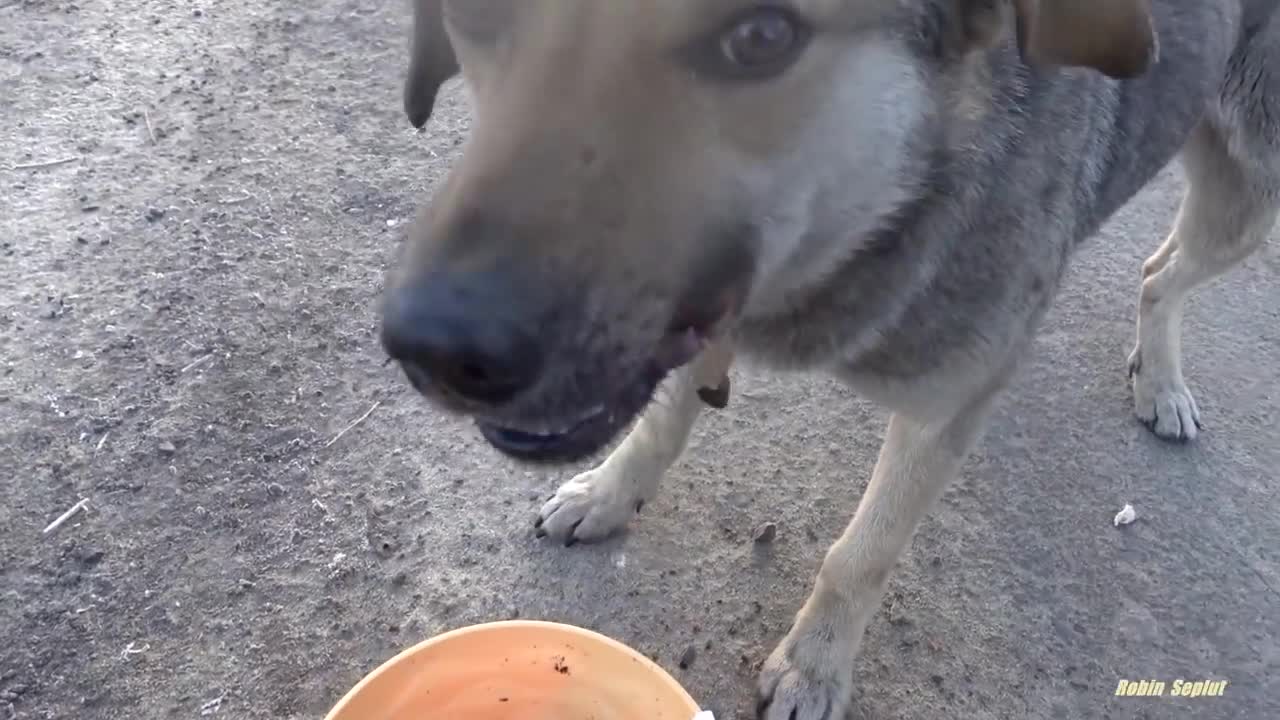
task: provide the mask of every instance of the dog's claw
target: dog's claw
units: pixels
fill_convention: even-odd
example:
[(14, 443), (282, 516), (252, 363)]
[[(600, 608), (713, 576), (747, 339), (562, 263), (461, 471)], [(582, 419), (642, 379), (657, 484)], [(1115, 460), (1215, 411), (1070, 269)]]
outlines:
[(579, 520), (572, 525), (569, 533), (564, 543), (564, 547), (570, 547), (578, 543), (579, 539), (576, 534), (579, 525), (581, 524), (582, 520)]

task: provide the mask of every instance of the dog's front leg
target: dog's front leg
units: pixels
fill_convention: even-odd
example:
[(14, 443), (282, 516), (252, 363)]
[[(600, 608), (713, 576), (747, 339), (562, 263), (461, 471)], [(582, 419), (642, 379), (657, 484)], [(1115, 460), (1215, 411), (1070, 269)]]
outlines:
[(809, 599), (798, 614), (790, 631), (765, 663), (760, 680), (759, 716), (765, 720), (843, 720), (852, 696), (853, 666), (865, 627), (878, 606), (891, 571), (921, 518), (957, 473), (981, 431), (991, 403), (989, 397), (947, 420), (923, 423), (898, 413), (893, 415), (871, 479), (855, 515), (842, 537), (828, 551)]
[(660, 388), (659, 395), (620, 444), (599, 466), (566, 482), (541, 509), (537, 522), (539, 536), (548, 536), (569, 545), (603, 539), (623, 527), (657, 492), (662, 476), (681, 454), (703, 403), (698, 391), (703, 387), (718, 388), (725, 379), (732, 359), (728, 341), (720, 341), (707, 348), (690, 364), (676, 371)]

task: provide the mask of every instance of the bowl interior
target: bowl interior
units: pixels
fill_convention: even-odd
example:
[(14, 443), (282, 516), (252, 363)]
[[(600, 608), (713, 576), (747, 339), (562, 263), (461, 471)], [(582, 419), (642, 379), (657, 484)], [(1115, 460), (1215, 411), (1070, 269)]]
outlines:
[(359, 683), (328, 715), (326, 720), (620, 720), (691, 720), (699, 708), (673, 678), (649, 659), (611, 639), (581, 628), (537, 621), (512, 621), (480, 625), (453, 631), (424, 642), (390, 660)]

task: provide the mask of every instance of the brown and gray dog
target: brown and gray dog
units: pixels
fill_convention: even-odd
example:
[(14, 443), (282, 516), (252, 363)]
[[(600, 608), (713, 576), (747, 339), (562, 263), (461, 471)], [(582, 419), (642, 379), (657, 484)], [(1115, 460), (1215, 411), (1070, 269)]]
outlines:
[(1191, 290), (1237, 264), (1266, 240), (1280, 205), (1280, 71), (1280, 23), (1271, 0), (822, 0), (416, 0), (412, 63), (404, 100), (413, 124), (426, 123), (439, 85), (459, 71), (473, 100), (474, 124), (462, 158), (414, 227), (404, 258), (390, 278), (384, 313), (383, 343), (418, 389), (444, 408), (473, 417), (491, 445), (526, 460), (572, 460), (599, 451), (643, 411), (638, 424), (598, 467), (567, 482), (540, 511), (539, 534), (569, 543), (605, 538), (656, 494), (661, 476), (681, 452), (704, 397), (718, 404), (733, 353), (783, 368), (827, 371), (893, 411), (878, 462), (849, 528), (828, 552), (808, 601), (763, 668), (759, 689), (763, 719), (842, 719), (850, 701), (853, 660), (891, 571), (921, 518), (960, 468), (1053, 297), (1071, 253), (1177, 154), (1190, 184), (1170, 236), (1143, 267), (1135, 349), (1129, 359), (1137, 415), (1162, 437), (1185, 440), (1196, 437), (1200, 413), (1182, 377), (1180, 315)]

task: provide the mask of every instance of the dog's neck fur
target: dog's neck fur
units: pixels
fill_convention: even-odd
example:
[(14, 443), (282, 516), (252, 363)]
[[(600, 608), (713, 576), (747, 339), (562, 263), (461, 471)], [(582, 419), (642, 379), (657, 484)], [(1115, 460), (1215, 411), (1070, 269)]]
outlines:
[[(936, 124), (929, 139), (929, 159), (915, 199), (888, 218), (884, 230), (864, 240), (830, 280), (791, 297), (788, 306), (741, 319), (736, 336), (746, 355), (780, 367), (834, 366), (840, 373), (904, 379), (924, 375), (960, 354), (977, 358), (1007, 353), (1010, 346), (1027, 342), (1057, 289), (1072, 251), (1171, 160), (1221, 78), (1212, 69), (1223, 65), (1235, 40), (1237, 24), (1208, 16), (1230, 12), (1232, 6), (1212, 3), (1192, 9), (1160, 4), (1159, 24), (1165, 31), (1163, 61), (1145, 77), (1122, 84), (1087, 70), (1028, 69), (1010, 46), (994, 49), (944, 77), (952, 103), (938, 110), (951, 116)], [(1000, 338), (979, 330), (988, 314), (1008, 312), (1019, 307), (1026, 321)], [(1207, 41), (1203, 32), (1190, 30), (1207, 26), (1218, 29)], [(815, 332), (815, 328), (839, 328), (839, 336)], [(1079, 157), (1099, 159), (1080, 165)]]

